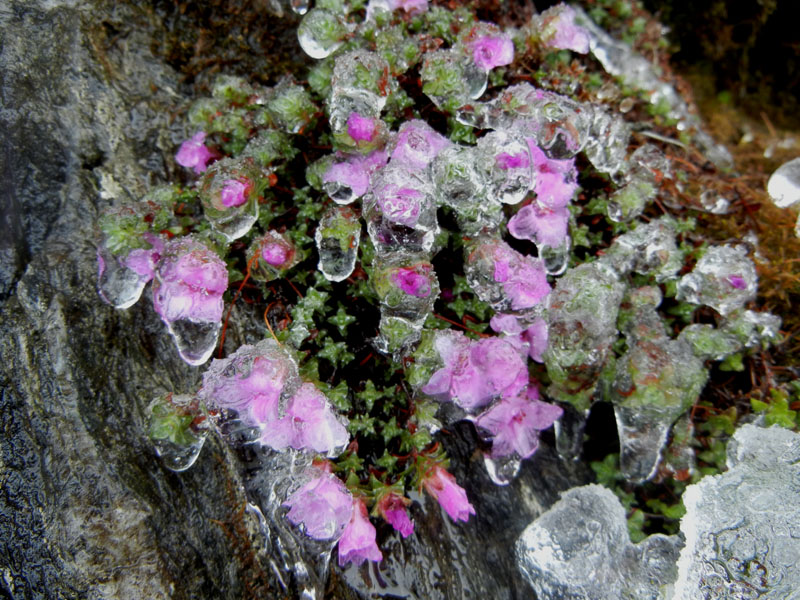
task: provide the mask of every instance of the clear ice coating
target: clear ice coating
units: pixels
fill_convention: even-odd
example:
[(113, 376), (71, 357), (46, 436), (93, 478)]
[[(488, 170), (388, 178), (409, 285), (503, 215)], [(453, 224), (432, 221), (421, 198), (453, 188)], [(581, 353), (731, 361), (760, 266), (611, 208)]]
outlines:
[(770, 177), (767, 184), (767, 191), (774, 204), (781, 208), (786, 208), (800, 202), (800, 158), (796, 158), (781, 165)]
[(154, 308), (167, 326), (182, 359), (189, 364), (197, 366), (206, 362), (213, 352), (220, 332), (223, 307), (222, 295), (228, 287), (228, 274), (226, 264), (202, 243), (191, 237), (173, 239), (167, 243), (163, 257), (156, 270), (153, 285), (153, 296)]
[(647, 206), (654, 200), (657, 195), (658, 184), (662, 178), (670, 176), (670, 162), (660, 149), (651, 144), (644, 144), (635, 150), (626, 165), (627, 169), (624, 174), (622, 187), (609, 198), (607, 205), (608, 217), (615, 222), (629, 222), (642, 214)]
[(476, 167), (483, 171), (483, 179), (486, 183), (490, 197), (504, 204), (518, 204), (533, 187), (533, 161), (526, 141), (517, 135), (503, 131), (493, 131), (478, 139), (475, 160)]
[(166, 467), (175, 472), (185, 471), (194, 464), (202, 448), (209, 429), (208, 419), (197, 398), (189, 395), (178, 395), (170, 393), (155, 399), (150, 405), (149, 436), (153, 443), (156, 452)]
[(399, 251), (414, 253), (426, 253), (432, 250), (436, 235), (439, 231), (436, 216), (436, 208), (433, 190), (426, 170), (419, 171), (394, 164), (394, 158), (390, 164), (375, 175), (371, 188), (363, 200), (364, 212), (368, 233), (378, 255), (393, 253)]
[(443, 110), (452, 110), (465, 105), (482, 95), (486, 88), (488, 77), (486, 72), (478, 68), (470, 58), (459, 51), (451, 48), (432, 51), (425, 54), (420, 74), (423, 91), (437, 107)]
[(544, 354), (544, 361), (552, 382), (547, 393), (556, 400), (573, 404), (580, 413), (586, 411), (589, 407), (597, 385), (597, 379), (605, 366), (613, 343), (617, 338), (617, 315), (626, 287), (613, 270), (595, 262), (583, 264), (568, 270), (557, 282), (549, 300), (546, 318), (549, 328), (549, 345)]
[[(361, 49), (357, 49), (336, 56), (331, 81), (331, 90), (327, 105), (331, 129), (334, 134), (340, 134), (346, 131), (348, 120), (354, 112), (363, 118), (378, 119), (390, 92), (393, 79), (389, 77), (390, 70), (387, 61), (376, 53)], [(311, 14), (312, 10), (305, 18)]]
[(265, 186), (269, 173), (262, 170), (251, 157), (238, 160), (226, 158), (215, 163), (206, 170), (201, 180), (198, 191), (206, 219), (214, 229), (225, 236), (229, 242), (239, 238), (246, 234), (256, 222), (259, 213), (258, 196)]
[(310, 2), (309, 0), (290, 0), (290, 6), (293, 12), (300, 15), (304, 15), (309, 10)]
[(380, 352), (393, 356), (397, 361), (414, 346), (421, 339), (422, 324), (419, 319), (410, 320), (400, 316), (393, 316), (382, 310), (379, 326), (379, 335), (374, 341), (374, 345)]
[(661, 301), (661, 290), (655, 286), (639, 288), (630, 292), (620, 317), (627, 340), (628, 351), (616, 361), (616, 370), (610, 391), (616, 418), (620, 443), (620, 471), (631, 481), (646, 481), (655, 475), (670, 428), (675, 420), (696, 402), (708, 378), (708, 373), (702, 360), (692, 353), (692, 348), (683, 339), (671, 340), (656, 310)]
[(684, 254), (676, 244), (675, 222), (667, 216), (647, 223), (638, 223), (634, 229), (618, 237), (600, 259), (602, 263), (608, 265), (622, 276), (632, 272), (643, 275), (653, 275), (659, 284), (675, 277), (683, 265)]
[(532, 137), (550, 159), (568, 159), (578, 153), (586, 144), (592, 122), (592, 111), (580, 103), (559, 94), (535, 88), (529, 84), (523, 83), (506, 88), (493, 100), (483, 103), (473, 103), (459, 109), (455, 116), (460, 122), (476, 128), (512, 131), (525, 137)]
[(614, 115), (599, 107), (591, 107), (587, 109), (592, 115), (587, 140), (583, 151), (594, 167), (600, 172), (612, 174), (622, 170), (630, 138), (630, 125), (618, 115)]
[(726, 316), (743, 307), (746, 303), (755, 299), (757, 288), (757, 276), (755, 266), (747, 256), (747, 251), (743, 245), (713, 246), (700, 258), (692, 272), (682, 277), (678, 282), (677, 299), (712, 307), (722, 315)]
[(354, 271), (361, 234), (361, 223), (357, 213), (351, 208), (347, 206), (330, 206), (323, 215), (316, 230), (315, 239), (319, 255), (318, 268), (329, 281), (337, 282), (346, 279)]
[(677, 92), (674, 87), (660, 79), (658, 67), (636, 52), (628, 45), (615, 39), (594, 23), (581, 7), (574, 7), (576, 15), (575, 22), (584, 28), (588, 34), (590, 51), (610, 75), (620, 78), (626, 85), (649, 94), (651, 104), (656, 105), (666, 103), (670, 108), (669, 117), (682, 123), (685, 128), (690, 128), (694, 130), (693, 140), (702, 150), (708, 159), (722, 169), (732, 169), (733, 159), (725, 147), (717, 143), (701, 129), (699, 118), (691, 112), (687, 104)]
[(560, 500), (527, 527), (516, 543), (517, 564), (539, 598), (566, 600), (664, 600), (663, 589), (675, 581), (677, 574), (675, 564), (681, 544), (677, 536), (652, 535), (637, 544), (631, 544), (628, 534), (625, 511), (618, 498), (608, 489), (596, 484), (571, 489), (563, 493)]
[(108, 249), (101, 245), (97, 248), (98, 271), (98, 293), (104, 301), (118, 309), (128, 308), (138, 301), (146, 285), (152, 277), (140, 273), (126, 266), (124, 258), (115, 257)]
[(752, 425), (744, 425), (734, 435), (728, 446), (728, 472), (715, 476), (708, 476), (698, 483), (688, 487), (682, 498), (687, 511), (681, 522), (681, 531), (687, 541), (678, 561), (678, 576), (673, 596), (676, 600), (735, 599), (796, 600), (800, 595), (800, 513), (800, 435), (776, 426), (766, 430)]
[(434, 303), (439, 294), (439, 284), (432, 266), (426, 255), (415, 255), (401, 252), (383, 257), (377, 257), (373, 264), (371, 283), (380, 300), (382, 313), (388, 316), (400, 317), (420, 325), (433, 310)]
[[(348, 24), (338, 16), (327, 10), (320, 8), (315, 8), (307, 12), (308, 6), (307, 0), (291, 0), (292, 8), (299, 14), (305, 14), (297, 30), (298, 41), (301, 47), (312, 59), (324, 59), (337, 50), (342, 44), (349, 31)], [(305, 5), (305, 10), (301, 11), (295, 9), (295, 5)]]

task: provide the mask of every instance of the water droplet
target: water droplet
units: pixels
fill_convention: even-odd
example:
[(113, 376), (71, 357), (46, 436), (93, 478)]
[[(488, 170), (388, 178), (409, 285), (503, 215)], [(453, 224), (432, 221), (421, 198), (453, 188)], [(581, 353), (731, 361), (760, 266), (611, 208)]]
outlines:
[(305, 15), (308, 10), (309, 10), (310, 2), (309, 0), (290, 0), (290, 6), (293, 12), (299, 15)]
[(99, 270), (98, 281), (98, 293), (104, 301), (118, 309), (124, 309), (130, 307), (138, 301), (150, 277), (144, 276), (125, 266), (111, 252), (101, 245), (98, 247), (97, 254)]
[(190, 395), (178, 395), (170, 393), (153, 401), (150, 406), (149, 434), (157, 454), (168, 469), (177, 472), (186, 470), (194, 464), (202, 448), (209, 429), (208, 420), (198, 400)]
[(780, 208), (786, 208), (796, 203), (800, 202), (800, 158), (796, 158), (783, 164), (770, 176), (767, 186), (767, 190), (773, 202)]
[(212, 355), (217, 343), (222, 325), (220, 321), (209, 322), (186, 319), (180, 319), (167, 324), (169, 332), (172, 335), (181, 358), (190, 365), (197, 366), (204, 364)]
[(350, 208), (346, 206), (332, 206), (323, 215), (317, 228), (315, 239), (319, 255), (318, 268), (329, 281), (337, 282), (346, 279), (353, 272), (357, 256), (361, 233), (361, 224), (357, 214)]
[(491, 480), (498, 486), (505, 486), (510, 484), (516, 477), (519, 473), (521, 466), (521, 461), (517, 458), (513, 457), (493, 458), (484, 453), (484, 464)]
[[(341, 45), (348, 32), (348, 26), (338, 17), (325, 9), (315, 8), (306, 13), (298, 27), (297, 34), (300, 47), (313, 59), (324, 59), (337, 50)], [(306, 1), (301, 0), (300, 4)]]

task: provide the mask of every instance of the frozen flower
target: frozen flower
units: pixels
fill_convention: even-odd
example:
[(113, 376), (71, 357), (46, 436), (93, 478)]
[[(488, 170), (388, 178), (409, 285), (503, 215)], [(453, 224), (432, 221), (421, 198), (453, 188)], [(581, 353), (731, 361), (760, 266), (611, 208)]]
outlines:
[(148, 281), (154, 277), (156, 267), (165, 251), (165, 245), (161, 238), (154, 234), (150, 233), (146, 233), (141, 237), (151, 246), (149, 249), (139, 248), (133, 250), (120, 262), (126, 267), (144, 278)]
[(347, 120), (347, 133), (355, 142), (363, 141), (368, 142), (372, 141), (376, 131), (376, 125), (374, 119), (363, 117), (354, 111)]
[(542, 262), (538, 259), (520, 254), (503, 242), (493, 245), (492, 252), (494, 281), (502, 284), (505, 293), (511, 301), (511, 310), (518, 310), (530, 308), (538, 304), (551, 291)]
[(426, 11), (428, 7), (428, 0), (388, 0), (388, 3), (391, 10), (403, 9), (406, 13), (413, 14), (418, 14)]
[(730, 285), (737, 289), (741, 290), (746, 288), (747, 284), (745, 280), (742, 276), (738, 275), (728, 275), (727, 279)]
[(473, 342), (458, 332), (447, 331), (437, 335), (434, 346), (444, 364), (443, 368), (436, 371), (422, 390), (426, 394), (454, 401), (467, 411), (486, 405), (493, 397), (515, 394), (527, 384), (528, 376), (525, 362), (513, 344), (501, 338), (492, 337)]
[(558, 49), (565, 49), (584, 54), (589, 53), (589, 36), (587, 31), (582, 27), (575, 24), (575, 10), (571, 7), (562, 3), (546, 10), (539, 16), (538, 21), (541, 38), (545, 46)]
[(525, 206), (508, 221), (508, 231), (514, 238), (531, 240), (537, 244), (552, 247), (559, 247), (567, 237), (569, 217), (569, 212), (567, 208), (550, 209), (540, 204), (536, 200)]
[(382, 214), (386, 219), (395, 223), (409, 227), (414, 227), (418, 222), (424, 195), (421, 191), (408, 187), (401, 187), (389, 184), (376, 191), (376, 200)]
[(532, 138), (527, 138), (528, 146), (534, 163), (534, 190), (536, 194), (538, 203), (542, 206), (552, 209), (564, 208), (571, 200), (578, 186), (576, 180), (576, 173), (574, 165), (574, 159), (560, 160), (548, 158), (544, 152), (537, 146)]
[(514, 56), (514, 45), (511, 39), (506, 36), (481, 36), (472, 43), (471, 47), (475, 64), (484, 71), (488, 71), (496, 67), (510, 64), (513, 60)]
[(513, 335), (521, 333), (523, 331), (523, 327), (515, 316), (508, 314), (498, 313), (490, 319), (490, 326), (495, 332)]
[(530, 163), (529, 157), (526, 152), (521, 152), (514, 154), (504, 152), (496, 155), (495, 162), (499, 168), (505, 170), (517, 168), (528, 167)]
[(282, 450), (289, 446), (295, 449), (309, 449), (322, 454), (328, 454), (345, 446), (350, 439), (345, 427), (335, 415), (325, 396), (311, 383), (304, 383), (288, 402), (285, 417), (265, 423), (261, 442), (277, 450)]
[(354, 511), (352, 497), (343, 483), (334, 475), (321, 471), (317, 471), (317, 475), (289, 496), (283, 505), (291, 508), (286, 516), (289, 521), (296, 525), (301, 525), (308, 536), (317, 540), (330, 540), (338, 538), (350, 521)]
[(343, 567), (350, 562), (360, 565), (366, 560), (377, 562), (381, 561), (383, 556), (376, 543), (376, 531), (369, 519), (365, 504), (359, 497), (353, 500), (351, 517), (338, 543), (338, 566)]
[(453, 144), (448, 139), (431, 128), (426, 122), (419, 120), (411, 120), (403, 123), (398, 132), (395, 143), (395, 147), (391, 155), (391, 162), (413, 169), (425, 169), (440, 151)]
[(547, 323), (543, 318), (537, 318), (522, 334), (522, 339), (529, 344), (529, 357), (538, 363), (543, 363), (543, 352), (547, 349), (549, 338)]
[(402, 267), (396, 270), (392, 275), (392, 280), (394, 284), (407, 294), (420, 298), (427, 298), (431, 293), (431, 284), (428, 276), (424, 273), (418, 272), (421, 270), (430, 270), (430, 266), (426, 265), (421, 265), (418, 267)]
[(236, 179), (228, 179), (223, 182), (223, 186), (220, 195), (222, 204), (226, 207), (234, 207), (239, 206), (245, 203), (251, 186), (247, 183)]
[(255, 238), (247, 250), (247, 263), (250, 274), (254, 280), (268, 282), (283, 276), (285, 272), (298, 262), (298, 252), (291, 240), (285, 235), (281, 234), (274, 230), (269, 230), (264, 235)]
[(352, 197), (352, 201), (366, 193), (370, 180), (369, 173), (361, 160), (354, 159), (350, 161), (333, 163), (323, 175), (323, 183), (334, 183), (340, 186), (345, 186), (350, 189), (351, 194), (345, 194), (348, 198)]
[(177, 163), (184, 167), (191, 168), (198, 174), (204, 172), (208, 164), (213, 159), (213, 153), (203, 144), (206, 137), (206, 132), (200, 131), (191, 138), (182, 143), (175, 157)]
[(412, 534), (414, 530), (414, 524), (409, 518), (406, 506), (409, 502), (408, 499), (393, 492), (388, 492), (380, 498), (377, 504), (377, 511), (389, 524), (405, 538)]
[(183, 238), (167, 242), (162, 260), (156, 271), (153, 292), (154, 308), (164, 321), (168, 323), (183, 319), (208, 322), (219, 321), (223, 311), (222, 295), (228, 287), (228, 273), (225, 263), (213, 252), (201, 243), (190, 238)]
[(538, 448), (538, 432), (548, 428), (560, 417), (563, 411), (560, 407), (540, 401), (536, 387), (530, 387), (526, 398), (521, 395), (510, 398), (505, 398), (477, 418), (476, 425), (491, 432), (493, 436), (493, 443), (491, 453), (492, 457), (503, 457), (516, 454), (521, 458), (529, 458)]
[(452, 475), (440, 466), (435, 465), (423, 479), (422, 483), (428, 493), (432, 495), (454, 521), (467, 521), (470, 515), (475, 515), (474, 507), (469, 503), (465, 490), (458, 485)]

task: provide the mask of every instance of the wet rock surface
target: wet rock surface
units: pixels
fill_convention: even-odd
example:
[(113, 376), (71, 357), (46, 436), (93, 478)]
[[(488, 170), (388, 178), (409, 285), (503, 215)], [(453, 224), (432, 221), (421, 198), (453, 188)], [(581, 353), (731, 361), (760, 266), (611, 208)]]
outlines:
[[(137, 7), (124, 1), (12, 0), (0, 6), (0, 91), (2, 95), (0, 169), (4, 235), (0, 250), (0, 354), (3, 360), (0, 406), (0, 477), (4, 485), (0, 502), (0, 590), (11, 598), (290, 598), (298, 594), (290, 579), (285, 590), (272, 570), (279, 550), (261, 535), (257, 516), (246, 510), (241, 459), (211, 433), (193, 469), (176, 475), (162, 466), (147, 438), (146, 409), (152, 399), (174, 389), (185, 393), (198, 388), (201, 370), (184, 365), (148, 300), (123, 313), (103, 304), (97, 296), (93, 225), (100, 209), (112, 200), (140, 197), (153, 185), (168, 179), (177, 142), (187, 134), (171, 125), (170, 114), (189, 99), (178, 73), (151, 50), (168, 25), (153, 8), (158, 2)], [(332, 571), (326, 595), (337, 598), (397, 597), (438, 598), (480, 597), (527, 598), (532, 594), (515, 567), (512, 544), (527, 523), (555, 501), (559, 492), (589, 479), (582, 466), (562, 464), (547, 444), (525, 467), (511, 486), (497, 489), (485, 473), (481, 458), (469, 456), (475, 446), (470, 425), (454, 429), (444, 440), (457, 465), (466, 465), (454, 474), (469, 491), (477, 513), (476, 521), (453, 527), (427, 499), (424, 513), (417, 504), (412, 509), (418, 532), (407, 540), (386, 543), (387, 555), (379, 570)], [(233, 340), (254, 328), (238, 308), (229, 334)], [(379, 540), (395, 534), (381, 529)]]

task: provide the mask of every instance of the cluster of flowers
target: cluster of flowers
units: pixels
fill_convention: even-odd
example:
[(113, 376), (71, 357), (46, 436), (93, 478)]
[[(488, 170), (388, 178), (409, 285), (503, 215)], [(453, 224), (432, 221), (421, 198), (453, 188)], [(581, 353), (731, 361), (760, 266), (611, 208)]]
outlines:
[[(569, 248), (569, 204), (577, 189), (574, 155), (583, 145), (572, 141), (569, 116), (550, 123), (554, 97), (524, 84), (490, 102), (457, 112), (485, 92), (490, 71), (513, 63), (515, 48), (512, 37), (493, 25), (469, 19), (456, 22), (445, 9), (428, 7), (426, 0), (372, 0), (366, 8), (366, 20), (359, 25), (335, 2), (321, 2), (305, 16), (298, 33), (301, 46), (321, 61), (309, 77), (313, 90), (324, 97), (335, 151), (307, 167), (307, 182), (333, 202), (308, 213), (318, 218), (316, 240), (320, 271), (331, 281), (345, 281), (354, 271), (362, 231), (356, 201), (360, 199), (370, 243), (362, 249), (362, 266), (380, 303), (381, 321), (376, 347), (408, 368), (416, 397), (454, 403), (492, 443), (487, 459), (517, 461), (530, 457), (538, 448), (539, 432), (552, 426), (563, 410), (540, 399), (537, 381), (530, 379), (528, 359), (542, 363), (549, 336), (543, 311), (551, 289), (547, 276), (562, 273)], [(183, 359), (196, 366), (207, 362), (219, 340), (228, 272), (225, 261), (231, 242), (246, 238), (246, 277), (264, 283), (283, 278), (312, 253), (304, 244), (309, 226), (268, 228), (272, 215), (264, 215), (265, 194), (295, 154), (289, 136), (312, 132), (319, 111), (303, 88), (285, 80), (271, 90), (257, 90), (230, 78), (217, 85), (214, 100), (196, 104), (190, 118), (200, 130), (182, 143), (174, 159), (199, 177), (192, 190), (165, 189), (152, 193), (139, 207), (110, 210), (100, 223), (104, 238), (98, 250), (101, 296), (120, 309), (134, 304), (152, 278), (154, 308), (167, 325)], [(197, 396), (213, 414), (231, 416), (256, 433), (252, 439), (277, 451), (323, 455), (285, 501), (286, 517), (314, 540), (338, 541), (340, 564), (382, 560), (367, 507), (405, 537), (413, 532), (406, 489), (424, 488), (455, 521), (465, 521), (476, 511), (450, 473), (440, 447), (428, 440), (410, 453), (413, 464), (368, 489), (358, 477), (342, 483), (336, 457), (357, 452), (345, 419), (322, 390), (326, 384), (299, 375), (297, 350), (308, 337), (287, 345), (268, 339), (210, 363)], [(437, 208), (451, 210), (461, 230), (465, 276), (475, 296), (497, 312), (490, 322), (495, 334), (472, 339), (454, 330), (437, 330), (426, 325), (440, 291), (432, 261), (440, 247)], [(453, 134), (467, 123), (489, 131), (471, 144), (450, 140), (421, 119), (401, 120), (412, 102), (396, 79), (419, 66), (424, 94), (452, 121)], [(535, 17), (524, 32), (526, 42), (586, 53), (589, 41), (570, 8), (561, 5)], [(502, 239), (506, 207), (517, 207), (506, 226), (511, 237), (536, 244), (540, 257), (522, 254)], [(198, 199), (208, 227), (180, 211), (184, 202)], [(562, 252), (555, 268), (540, 258), (546, 249)]]

